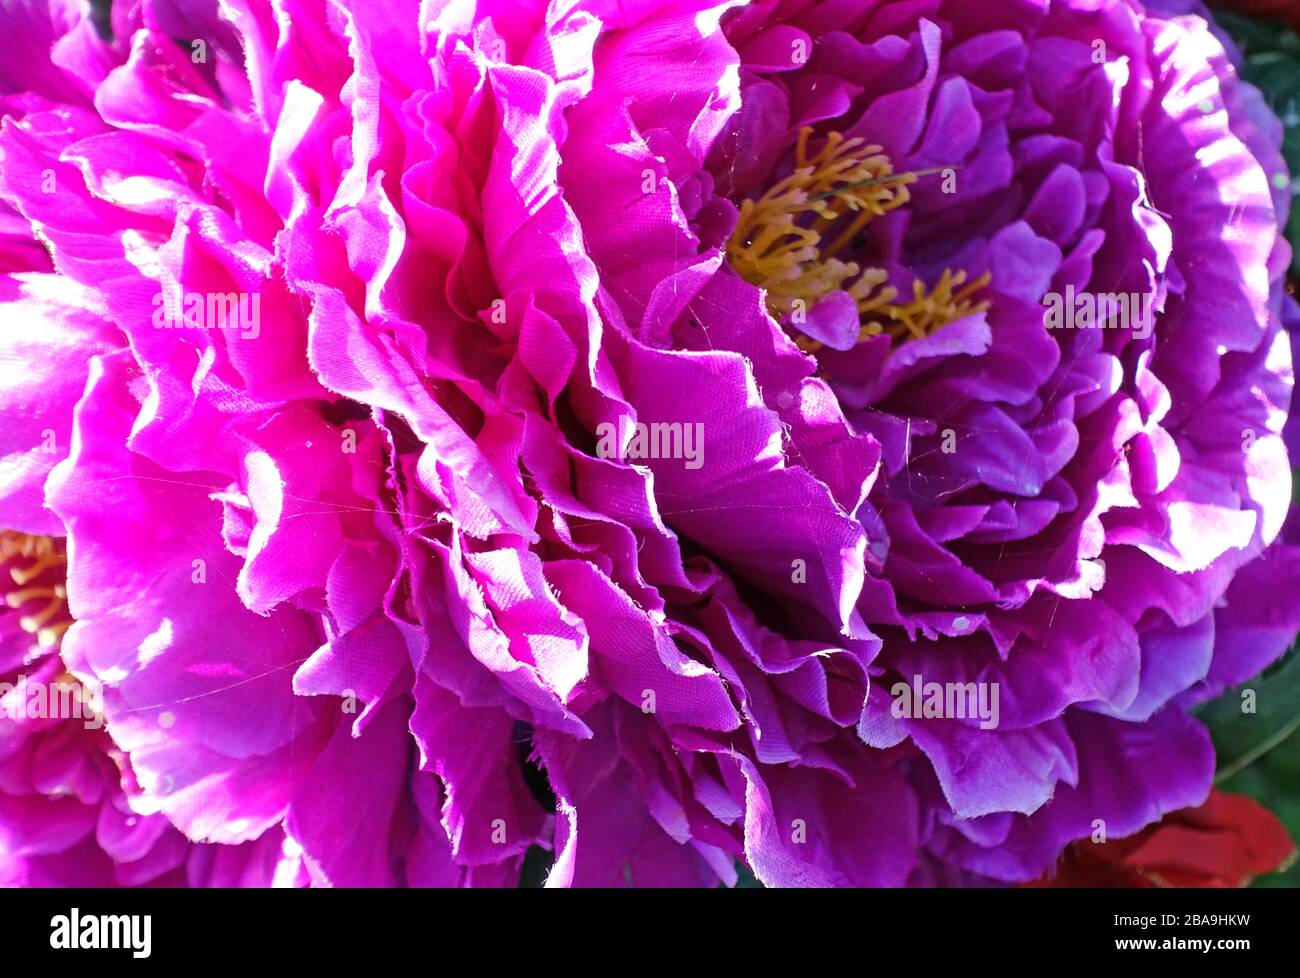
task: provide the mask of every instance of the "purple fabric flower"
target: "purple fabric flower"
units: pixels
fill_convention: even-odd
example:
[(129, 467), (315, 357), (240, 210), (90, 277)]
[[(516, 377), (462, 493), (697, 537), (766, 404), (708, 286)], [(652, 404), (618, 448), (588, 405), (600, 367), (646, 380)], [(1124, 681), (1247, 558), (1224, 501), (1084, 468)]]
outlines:
[(71, 623), (65, 608), (64, 555), (55, 539), (6, 531), (0, 535), (0, 595), (4, 596), (0, 618), (0, 886), (139, 886), (295, 884), (307, 878), (278, 828), (243, 846), (194, 845), (161, 816), (127, 796), (135, 787), (129, 760), (106, 735), (96, 696), (66, 671), (58, 653), (59, 640)]
[[(106, 37), (77, 5), (5, 4), (0, 23), (26, 54), (0, 68), (0, 265), (5, 311), (0, 525), (67, 556), (67, 630), (42, 667), (101, 691), (106, 741), (29, 752), (21, 782), (0, 769), (0, 872), (55, 883), (85, 850), (118, 883), (513, 886), (530, 848), (554, 854), (548, 886), (733, 884), (741, 861), (766, 885), (928, 885), (1036, 879), (1073, 839), (1129, 833), (1207, 797), (1215, 759), (1189, 709), (1279, 657), (1300, 627), (1300, 551), (1280, 538), (1291, 494), (1284, 430), (1292, 391), (1285, 186), (1278, 125), (1190, 3), (1125, 0), (846, 0), (571, 0), (561, 3), (146, 2), (113, 5)], [(1137, 296), (1129, 329), (1048, 329), (1047, 296)], [(31, 804), (58, 806), (60, 763), (95, 770), (55, 843), (30, 840)], [(898, 709), (912, 681), (996, 695), (994, 716)], [(110, 809), (157, 832), (152, 848), (82, 824)]]

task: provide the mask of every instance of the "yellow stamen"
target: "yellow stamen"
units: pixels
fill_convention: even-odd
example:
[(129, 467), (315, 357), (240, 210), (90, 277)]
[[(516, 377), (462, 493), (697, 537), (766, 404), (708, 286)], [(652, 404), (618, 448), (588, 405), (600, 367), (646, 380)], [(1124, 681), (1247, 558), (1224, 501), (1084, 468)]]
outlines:
[(38, 629), (37, 637), (41, 646), (51, 648), (57, 645), (72, 623), (69, 619)]
[(919, 279), (914, 282), (913, 297), (911, 303), (886, 305), (883, 310), (887, 320), (883, 322), (876, 320), (863, 325), (860, 339), (884, 332), (897, 339), (920, 338), (929, 335), (938, 329), (966, 316), (987, 310), (990, 304), (986, 301), (973, 301), (974, 294), (988, 285), (992, 275), (987, 272), (971, 283), (966, 285), (967, 272), (945, 269), (936, 285), (927, 293), (923, 284)]
[(44, 600), (47, 604), (35, 614), (22, 616), (19, 624), (24, 630), (34, 634), (61, 611), (65, 605), (66, 593), (62, 586), (40, 588), (28, 588), (7, 594), (6, 601), (11, 609), (19, 609), (29, 602)]
[[(889, 159), (860, 138), (847, 139), (832, 131), (819, 152), (810, 155), (808, 145), (812, 127), (802, 128), (796, 148), (794, 171), (756, 200), (744, 200), (736, 227), (727, 244), (727, 255), (740, 276), (766, 290), (769, 309), (777, 319), (790, 314), (802, 300), (804, 312), (827, 293), (859, 284), (863, 271), (857, 263), (840, 261), (833, 256), (873, 218), (903, 205), (910, 199), (907, 185), (917, 180), (915, 174), (894, 174)], [(833, 249), (821, 249), (822, 235), (850, 211), (856, 214), (854, 233), (839, 236)]]
[(45, 536), (37, 536), (6, 530), (0, 530), (0, 563), (5, 563), (16, 557), (21, 557), (30, 561), (40, 560), (61, 563), (62, 559), (54, 540)]
[[(50, 537), (30, 535), (7, 530), (0, 532), (0, 564), (8, 564), (10, 577), (20, 587), (5, 594), (4, 599), (9, 608), (17, 610), (33, 602), (45, 602), (41, 609), (18, 618), (21, 629), (37, 636), (43, 645), (55, 645), (71, 622), (59, 619), (61, 615), (66, 620), (66, 589), (62, 579), (66, 560), (56, 541)], [(26, 587), (46, 574), (57, 577), (54, 581)]]
[[(896, 303), (897, 289), (887, 285), (888, 272), (836, 257), (863, 232), (872, 219), (908, 204), (910, 184), (929, 171), (896, 174), (888, 157), (875, 145), (831, 131), (819, 152), (809, 155), (810, 127), (803, 127), (797, 140), (794, 171), (756, 200), (746, 200), (741, 205), (738, 222), (726, 246), (730, 263), (741, 277), (765, 290), (769, 313), (778, 320), (805, 314), (828, 293), (842, 290), (854, 298), (862, 324), (860, 339), (885, 333), (897, 340), (927, 335), (958, 318), (989, 308), (972, 297), (991, 280), (987, 273), (966, 286), (966, 273), (946, 271), (931, 291), (915, 280), (911, 302)], [(795, 340), (806, 352), (815, 352), (822, 343), (802, 335)], [(843, 226), (828, 244), (823, 238), (837, 226)]]

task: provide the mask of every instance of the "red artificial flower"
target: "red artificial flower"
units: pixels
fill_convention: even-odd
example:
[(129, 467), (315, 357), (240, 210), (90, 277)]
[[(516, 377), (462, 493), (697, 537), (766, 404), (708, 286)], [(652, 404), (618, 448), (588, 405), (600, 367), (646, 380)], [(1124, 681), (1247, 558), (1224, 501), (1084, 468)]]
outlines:
[(1055, 874), (1028, 885), (1038, 887), (1148, 888), (1159, 887), (1205, 888), (1238, 887), (1247, 885), (1257, 876), (1285, 868), (1296, 858), (1296, 846), (1277, 817), (1249, 797), (1213, 791), (1204, 805), (1171, 813), (1160, 822), (1126, 838), (1110, 840), (1104, 843), (1080, 842), (1068, 848)]

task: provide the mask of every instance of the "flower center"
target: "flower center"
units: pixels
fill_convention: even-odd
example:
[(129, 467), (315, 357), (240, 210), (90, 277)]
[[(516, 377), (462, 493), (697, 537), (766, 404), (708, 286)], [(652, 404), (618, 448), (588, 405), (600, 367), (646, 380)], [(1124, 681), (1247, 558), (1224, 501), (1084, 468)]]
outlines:
[(5, 565), (16, 588), (4, 591), (4, 601), (10, 609), (27, 611), (18, 620), (22, 629), (36, 636), (42, 645), (47, 647), (55, 645), (72, 622), (66, 608), (66, 589), (64, 581), (66, 561), (61, 545), (53, 538), (3, 530), (0, 534), (0, 565)]
[[(742, 278), (765, 290), (768, 310), (779, 322), (792, 319), (796, 322), (830, 292), (843, 291), (855, 301), (861, 324), (859, 340), (884, 333), (896, 341), (922, 337), (960, 318), (989, 308), (974, 297), (992, 278), (988, 273), (967, 284), (966, 272), (946, 270), (931, 290), (919, 278), (913, 281), (911, 301), (898, 302), (898, 289), (888, 284), (888, 272), (836, 257), (863, 232), (872, 219), (903, 206), (910, 200), (909, 185), (937, 170), (897, 173), (880, 147), (832, 131), (818, 152), (809, 154), (810, 127), (802, 128), (797, 141), (794, 171), (756, 200), (745, 200), (726, 249), (730, 264)], [(811, 353), (822, 343), (803, 335), (796, 342)]]

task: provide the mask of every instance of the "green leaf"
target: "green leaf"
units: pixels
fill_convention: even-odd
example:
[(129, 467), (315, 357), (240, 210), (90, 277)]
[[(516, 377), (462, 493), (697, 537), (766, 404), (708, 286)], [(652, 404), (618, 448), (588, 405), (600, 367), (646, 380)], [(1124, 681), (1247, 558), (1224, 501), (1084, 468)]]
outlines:
[[(1218, 756), (1217, 784), (1222, 790), (1249, 795), (1281, 819), (1294, 840), (1300, 841), (1300, 653), (1294, 648), (1282, 660), (1251, 681), (1226, 692), (1223, 697), (1198, 711), (1210, 730)], [(1300, 46), (1300, 35), (1269, 21), (1216, 11), (1215, 18), (1243, 50), (1242, 78), (1257, 87), (1284, 125), (1283, 155), (1292, 176), (1292, 197), (1300, 188)], [(1293, 249), (1292, 276), (1300, 276), (1300, 208), (1293, 205), (1285, 233)], [(1269, 887), (1300, 887), (1300, 863), (1283, 872), (1260, 878), (1254, 885)], [(1257, 712), (1244, 713), (1242, 692), (1253, 688)], [(1300, 478), (1293, 482), (1296, 502), (1300, 503)]]
[[(1294, 840), (1300, 841), (1300, 648), (1293, 648), (1284, 658), (1257, 677), (1232, 689), (1197, 712), (1210, 730), (1218, 758), (1217, 787), (1229, 792), (1248, 795), (1270, 810), (1281, 820)], [(1300, 863), (1283, 872), (1257, 879), (1256, 886), (1300, 887)], [(1255, 713), (1244, 711), (1251, 703), (1244, 693), (1253, 692)]]

